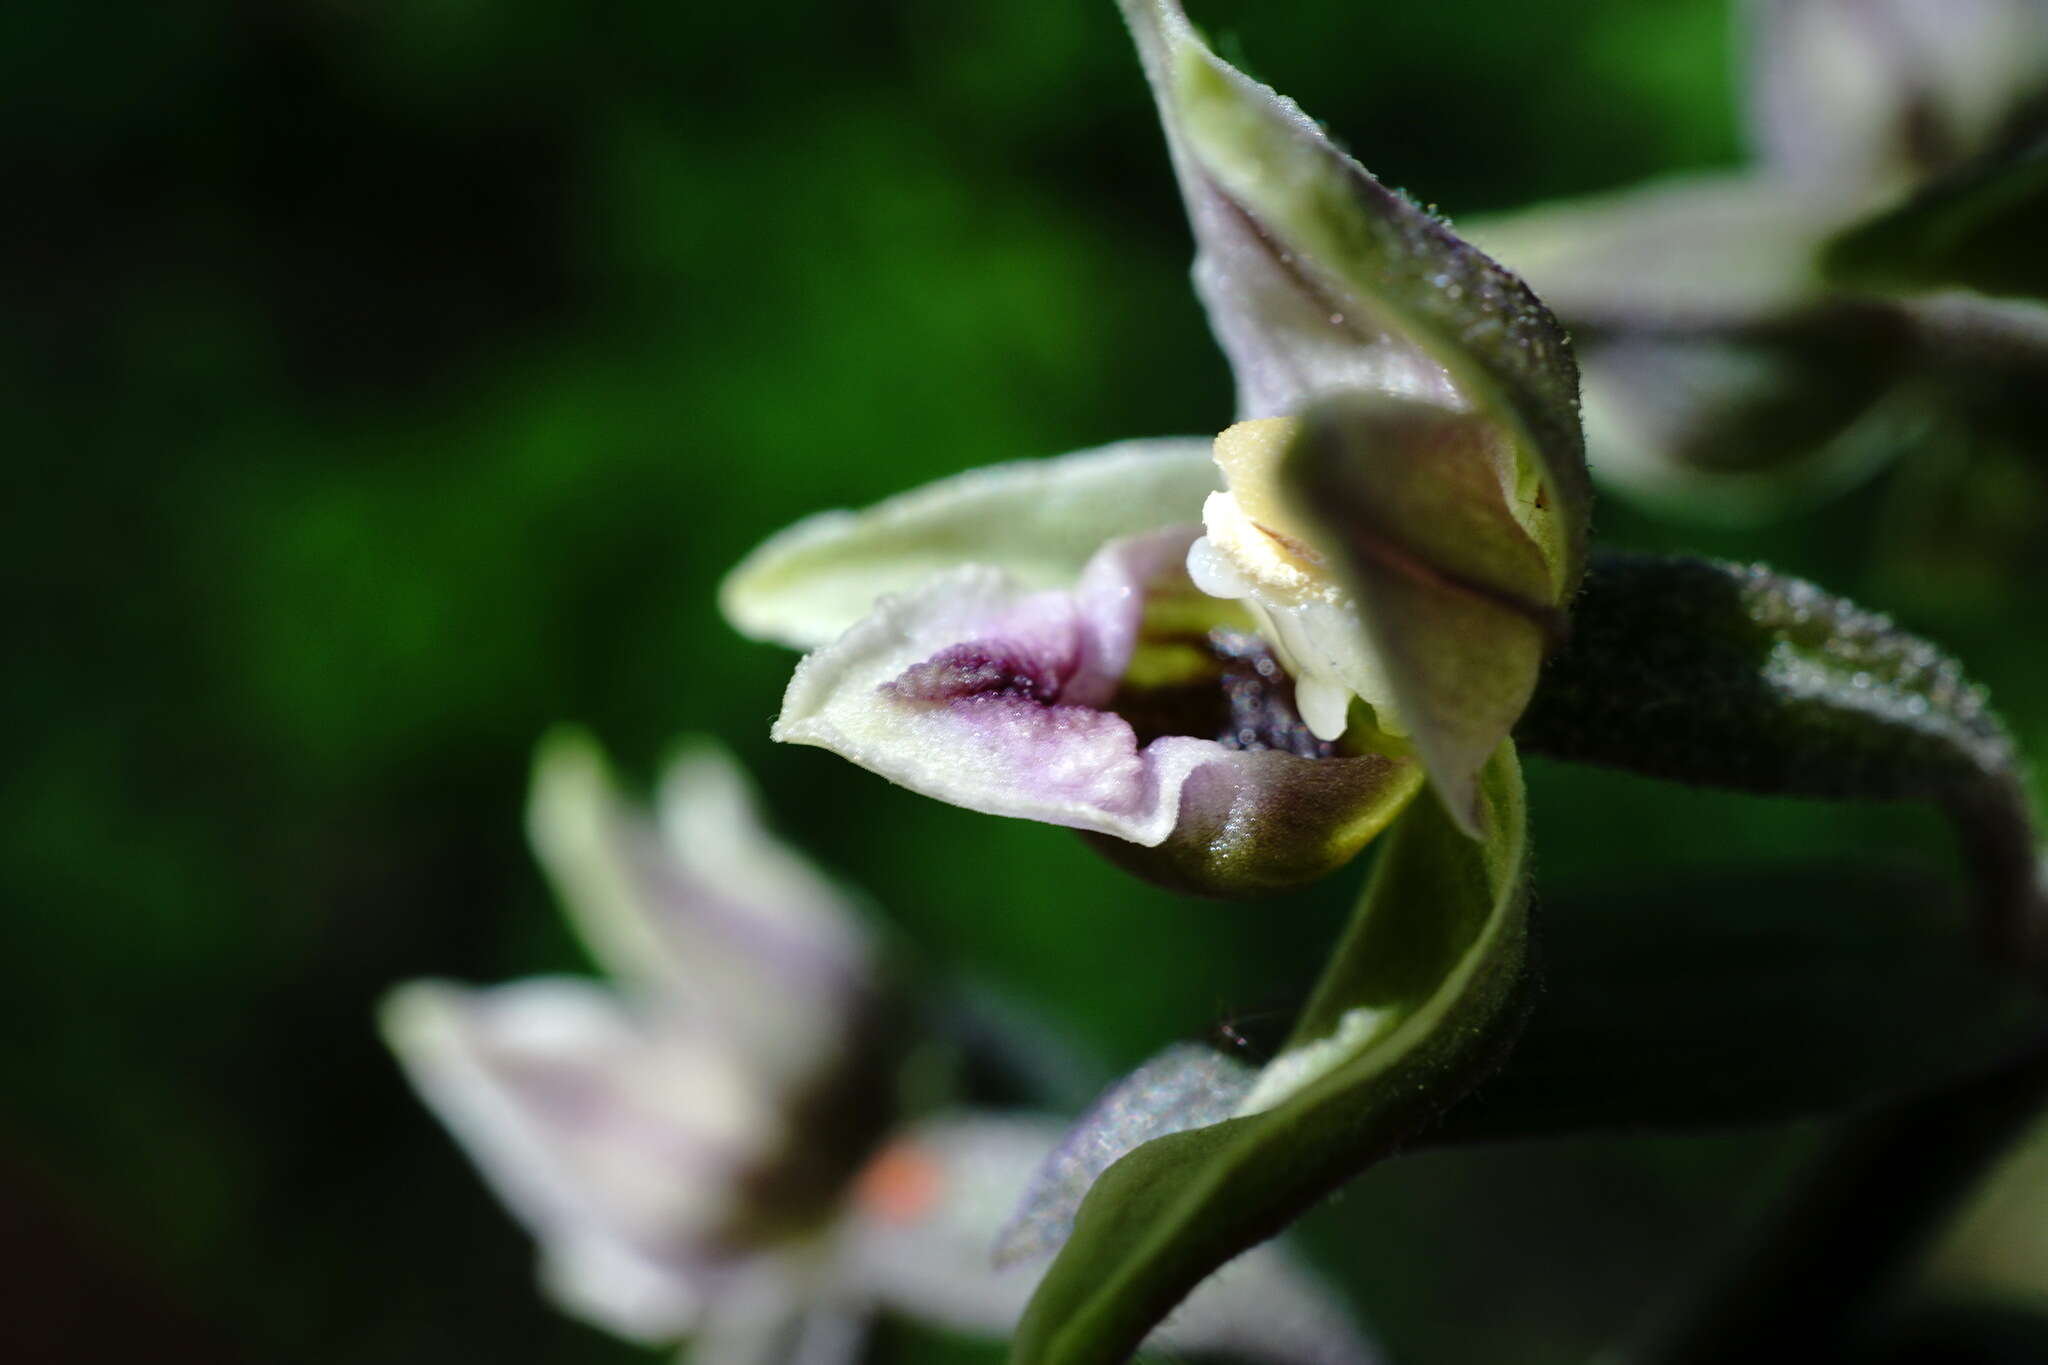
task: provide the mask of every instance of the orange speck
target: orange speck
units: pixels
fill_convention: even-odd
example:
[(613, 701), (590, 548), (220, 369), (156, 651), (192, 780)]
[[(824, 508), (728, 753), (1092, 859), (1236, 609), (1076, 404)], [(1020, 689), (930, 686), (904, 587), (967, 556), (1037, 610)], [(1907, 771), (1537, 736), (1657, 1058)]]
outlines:
[(941, 1174), (939, 1163), (927, 1152), (909, 1141), (897, 1141), (883, 1148), (860, 1173), (855, 1183), (855, 1200), (868, 1214), (887, 1222), (906, 1224), (918, 1221), (931, 1211), (940, 1196)]

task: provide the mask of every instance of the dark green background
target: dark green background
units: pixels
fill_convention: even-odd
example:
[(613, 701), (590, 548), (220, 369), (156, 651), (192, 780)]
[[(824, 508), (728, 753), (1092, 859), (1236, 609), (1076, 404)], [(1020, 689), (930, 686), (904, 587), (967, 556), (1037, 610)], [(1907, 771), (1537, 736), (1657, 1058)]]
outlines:
[[(585, 721), (641, 776), (684, 731), (718, 734), (761, 773), (780, 825), (877, 898), (935, 964), (1037, 1009), (1103, 1074), (1221, 1018), (1284, 1009), (1311, 976), (1349, 885), (1266, 909), (1183, 903), (1125, 881), (1059, 830), (995, 822), (917, 800), (816, 750), (776, 751), (765, 738), (790, 657), (731, 636), (711, 607), (717, 576), (757, 539), (796, 517), (990, 461), (1227, 423), (1229, 382), (1185, 281), (1190, 246), (1136, 63), (1108, 0), (774, 3), (195, 0), (125, 10), (29, 3), (0, 10), (0, 417), (10, 455), (8, 712), (16, 735), (0, 786), (7, 939), (0, 963), (0, 1349), (10, 1360), (599, 1361), (633, 1354), (546, 1309), (530, 1290), (529, 1249), (400, 1082), (369, 1028), (372, 1001), (396, 980), (429, 973), (486, 981), (578, 963), (520, 840), (530, 746), (551, 722)], [(1329, 123), (1381, 176), (1456, 217), (1740, 158), (1723, 0), (1235, 4), (1196, 9), (1229, 51)], [(1785, 1169), (1783, 1133), (1424, 1156), (1384, 1167), (1314, 1220), (1312, 1242), (1404, 1360), (1575, 1360), (1736, 1235)], [(1655, 888), (1700, 867), (1941, 839), (1920, 816), (1705, 797), (1532, 764), (1543, 890)], [(1892, 480), (1776, 532), (1704, 536), (1601, 507), (1609, 540), (1764, 556), (1896, 610), (1970, 659), (2025, 736), (2048, 739), (2038, 590), (1898, 573), (1883, 530), (1915, 506)], [(962, 1346), (898, 1330), (889, 1347), (925, 1357)]]

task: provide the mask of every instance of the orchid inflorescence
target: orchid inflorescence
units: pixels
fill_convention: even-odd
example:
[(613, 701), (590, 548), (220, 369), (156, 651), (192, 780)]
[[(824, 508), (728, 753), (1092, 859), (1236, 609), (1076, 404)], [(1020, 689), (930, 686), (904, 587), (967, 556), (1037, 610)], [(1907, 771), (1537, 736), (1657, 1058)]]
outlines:
[[(842, 893), (763, 833), (730, 761), (699, 747), (673, 768), (655, 825), (630, 810), (587, 740), (550, 740), (536, 773), (531, 836), (580, 932), (616, 986), (550, 979), (483, 991), (416, 983), (387, 1003), (386, 1031), (416, 1082), (541, 1243), (546, 1282), (565, 1306), (626, 1335), (759, 1358), (846, 1359), (877, 1306), (1013, 1339), (1017, 1362), (1114, 1362), (1146, 1340), (1288, 1361), (1366, 1361), (1374, 1352), (1320, 1282), (1267, 1237), (1340, 1184), (1431, 1133), (1508, 1134), (1635, 1122), (1628, 1091), (1589, 1054), (1536, 1090), (1514, 1079), (1575, 983), (1534, 991), (1528, 814), (1517, 749), (1762, 794), (1929, 802), (1956, 824), (1985, 951), (1977, 1002), (2001, 1010), (2000, 1050), (2042, 1027), (2032, 985), (2048, 962), (2048, 899), (2013, 742), (1954, 660), (1878, 615), (1768, 568), (1589, 551), (1590, 496), (1572, 338), (1523, 279), (1351, 159), (1302, 110), (1217, 57), (1172, 0), (1119, 0), (1153, 92), (1196, 242), (1195, 285), (1236, 377), (1237, 422), (1214, 438), (1156, 438), (966, 472), (854, 512), (821, 513), (766, 540), (723, 583), (722, 608), (740, 633), (803, 650), (772, 728), (776, 740), (824, 748), (911, 790), (976, 811), (1069, 827), (1137, 876), (1205, 897), (1261, 897), (1317, 881), (1377, 848), (1356, 913), (1284, 1043), (1262, 1066), (1186, 1042), (1166, 1047), (1069, 1126), (1036, 1115), (906, 1112), (900, 1074), (925, 1022)], [(1813, 124), (1772, 155), (1828, 161), (1829, 225), (1900, 183), (1892, 142)], [(1615, 404), (1646, 396), (1626, 375), (1623, 337), (1597, 348), (1602, 441), (1628, 436)], [(1778, 62), (1763, 98), (1772, 109), (1836, 107)], [(1786, 0), (1770, 12), (1789, 31), (1842, 20), (1825, 0)], [(1731, 1118), (1762, 1104), (1732, 1078), (1713, 1092)], [(1566, 268), (1529, 246), (1538, 283)]]

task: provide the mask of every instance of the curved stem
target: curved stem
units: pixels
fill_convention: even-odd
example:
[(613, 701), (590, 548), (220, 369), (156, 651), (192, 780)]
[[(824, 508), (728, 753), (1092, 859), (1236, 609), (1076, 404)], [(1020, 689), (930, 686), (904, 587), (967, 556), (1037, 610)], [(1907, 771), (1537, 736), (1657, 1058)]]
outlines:
[(1980, 937), (1994, 960), (2017, 961), (2048, 969), (2048, 887), (2025, 789), (2014, 772), (1990, 773), (1952, 787), (1937, 799), (1953, 824), (1965, 864), (1976, 873)]
[(1703, 1296), (1661, 1324), (1624, 1357), (1635, 1365), (1698, 1365), (1739, 1360), (1836, 1358), (1842, 1343), (1871, 1310), (1880, 1307), (1954, 1209), (2048, 1100), (2048, 1050), (1978, 1078), (1852, 1122), (1816, 1152), (1803, 1182), (1748, 1249)]
[(1548, 663), (1515, 736), (1528, 752), (1619, 768), (1653, 777), (1770, 795), (1932, 803), (1953, 822), (1977, 897), (1981, 934), (1992, 957), (2048, 978), (2048, 890), (2042, 884), (2036, 829), (2011, 738), (1957, 661), (1878, 614), (1762, 567), (1612, 552), (1596, 555), (1572, 614), (1573, 637)]

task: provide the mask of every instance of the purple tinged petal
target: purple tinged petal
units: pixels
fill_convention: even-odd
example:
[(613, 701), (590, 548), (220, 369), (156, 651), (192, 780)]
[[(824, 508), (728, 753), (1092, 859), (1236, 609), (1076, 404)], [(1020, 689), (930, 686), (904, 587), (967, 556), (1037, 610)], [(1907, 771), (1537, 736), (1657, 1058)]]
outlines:
[(642, 815), (617, 792), (593, 741), (564, 731), (544, 741), (537, 761), (529, 812), (530, 836), (580, 934), (609, 973), (644, 997), (691, 1010), (704, 1027), (728, 1036), (763, 1076), (797, 1082), (830, 1059), (869, 988), (868, 946), (846, 896), (764, 829), (744, 775), (723, 752), (702, 741), (683, 750), (663, 781), (659, 823)]
[(879, 604), (873, 615), (800, 663), (787, 691), (774, 738), (823, 746), (902, 785), (966, 808), (1092, 830), (1149, 846), (1166, 840), (1178, 816), (1181, 790), (1191, 772), (1230, 753), (1212, 740), (1169, 736), (1141, 746), (1129, 722), (1101, 708), (1113, 695), (1135, 645), (1148, 582), (1177, 569), (1196, 532), (1183, 528), (1105, 545), (1071, 591), (1030, 592), (1001, 572), (971, 566)]
[(697, 1310), (723, 1227), (737, 1210), (741, 1171), (781, 1140), (780, 1121), (730, 1054), (704, 1035), (665, 1023), (650, 1028), (598, 985), (566, 979), (538, 979), (483, 992), (421, 981), (395, 991), (381, 1009), (383, 1032), (419, 1093), (461, 1142), (500, 1197), (541, 1243), (548, 1284), (568, 1297), (564, 1306), (625, 1336), (685, 1325)]
[[(703, 739), (685, 744), (668, 766), (659, 782), (656, 824), (660, 835), (665, 906), (673, 914), (700, 915), (715, 928), (754, 950), (771, 984), (817, 985), (860, 990), (871, 967), (869, 939), (853, 898), (766, 827), (759, 810), (757, 794), (741, 769), (721, 747)], [(683, 924), (670, 924), (668, 932), (687, 943)]]
[(1185, 528), (1104, 546), (1072, 591), (1029, 592), (996, 571), (972, 567), (879, 605), (873, 616), (798, 665), (774, 734), (780, 740), (821, 745), (915, 791), (971, 809), (1067, 826), (1102, 838), (1101, 848), (1127, 869), (1167, 887), (1218, 896), (1258, 895), (1302, 885), (1349, 861), (1414, 794), (1421, 779), (1410, 763), (1374, 756), (1310, 757), (1221, 741), (1219, 735), (1165, 733), (1144, 742), (1130, 721), (1111, 709), (1136, 647), (1148, 592), (1189, 594), (1184, 555), (1195, 531)]

